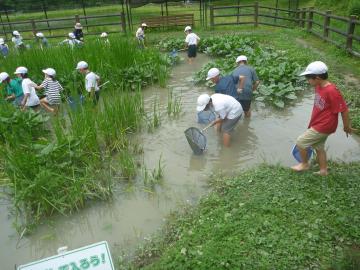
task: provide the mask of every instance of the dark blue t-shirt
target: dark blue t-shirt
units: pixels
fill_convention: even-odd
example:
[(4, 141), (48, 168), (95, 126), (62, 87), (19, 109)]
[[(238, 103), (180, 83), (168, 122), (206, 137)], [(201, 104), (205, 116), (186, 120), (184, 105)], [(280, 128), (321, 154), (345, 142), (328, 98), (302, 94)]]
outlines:
[(218, 93), (232, 96), (233, 97), (236, 99), (238, 99), (237, 87), (233, 78), (231, 75), (226, 76), (220, 77), (220, 79), (216, 85), (215, 88), (215, 93)]

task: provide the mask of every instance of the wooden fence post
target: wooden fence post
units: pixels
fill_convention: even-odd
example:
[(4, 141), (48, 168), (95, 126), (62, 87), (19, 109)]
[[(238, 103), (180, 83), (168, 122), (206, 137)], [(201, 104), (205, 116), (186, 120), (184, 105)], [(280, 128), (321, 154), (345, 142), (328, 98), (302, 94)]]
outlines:
[(32, 18), (31, 22), (32, 30), (34, 37), (36, 34), (36, 25), (34, 20)]
[(211, 31), (214, 27), (214, 9), (212, 5), (210, 5), (210, 23)]
[(80, 23), (80, 19), (78, 14), (76, 14), (75, 17), (75, 23)]
[(254, 5), (254, 26), (256, 27), (258, 26), (258, 22), (259, 8), (259, 2), (255, 2)]
[(299, 8), (298, 10), (297, 8), (295, 16), (296, 21), (296, 25), (299, 26), (301, 26), (300, 21), (301, 16), (301, 12)]
[(126, 32), (126, 23), (125, 16), (124, 12), (121, 12), (121, 20), (122, 30), (125, 34)]
[(331, 14), (331, 10), (329, 10), (325, 12), (324, 23), (324, 27), (323, 36), (326, 38), (328, 38), (329, 34), (330, 20), (329, 14), (330, 16)]
[(301, 27), (304, 28), (305, 27), (306, 15), (306, 8), (303, 8), (301, 14)]
[(352, 51), (353, 36), (355, 29), (355, 22), (354, 22), (357, 18), (357, 16), (355, 15), (351, 15), (349, 19), (348, 26), (347, 35), (346, 50), (350, 52)]
[(311, 32), (312, 30), (313, 21), (313, 17), (314, 13), (313, 14), (314, 8), (315, 7), (310, 7), (309, 10), (309, 14), (307, 27), (307, 31)]

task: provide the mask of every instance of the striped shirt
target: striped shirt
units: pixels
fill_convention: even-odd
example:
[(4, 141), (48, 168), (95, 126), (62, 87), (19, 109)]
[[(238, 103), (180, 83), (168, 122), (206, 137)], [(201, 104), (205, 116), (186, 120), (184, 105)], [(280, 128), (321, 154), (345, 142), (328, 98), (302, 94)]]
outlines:
[(61, 100), (60, 91), (64, 90), (63, 89), (63, 88), (57, 80), (53, 80), (50, 78), (46, 78), (42, 83), (41, 85), (45, 90), (46, 97), (50, 105), (55, 105), (60, 104)]

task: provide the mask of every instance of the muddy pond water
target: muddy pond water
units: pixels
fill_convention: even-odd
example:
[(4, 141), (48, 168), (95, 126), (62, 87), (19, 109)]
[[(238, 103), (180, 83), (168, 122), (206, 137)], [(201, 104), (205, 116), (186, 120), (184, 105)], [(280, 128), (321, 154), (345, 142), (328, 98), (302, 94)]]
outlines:
[[(181, 97), (181, 113), (178, 118), (170, 119), (167, 115), (168, 90), (156, 87), (147, 88), (144, 92), (144, 104), (150, 111), (154, 102), (159, 102), (162, 116), (161, 126), (152, 133), (144, 132), (135, 139), (140, 142), (144, 151), (143, 158), (145, 166), (150, 170), (157, 167), (160, 156), (164, 171), (164, 180), (153, 190), (138, 184), (132, 185), (117, 184), (112, 201), (104, 203), (94, 203), (77, 213), (66, 217), (60, 216), (52, 218), (30, 235), (18, 240), (18, 235), (12, 225), (14, 218), (9, 211), (11, 203), (4, 198), (0, 199), (0, 254), (1, 270), (14, 269), (15, 264), (22, 264), (55, 254), (58, 247), (65, 245), (72, 249), (103, 240), (108, 241), (114, 261), (123, 252), (130, 252), (147, 237), (161, 227), (167, 214), (181, 203), (195, 203), (207, 190), (207, 179), (212, 173), (221, 171), (228, 174), (233, 174), (260, 163), (265, 162), (287, 166), (293, 165), (295, 162), (290, 153), (291, 148), (297, 136), (306, 129), (313, 103), (313, 93), (310, 91), (288, 109), (281, 111), (258, 105), (254, 106), (251, 120), (241, 120), (234, 134), (231, 148), (224, 148), (221, 143), (221, 139), (212, 128), (206, 131), (208, 142), (207, 152), (201, 156), (194, 156), (184, 136), (184, 130), (191, 126), (197, 126), (195, 109), (197, 96), (202, 93), (211, 93), (211, 90), (203, 86), (194, 86), (191, 75), (210, 59), (203, 55), (199, 55), (194, 64), (190, 66), (184, 61), (172, 69), (172, 75), (168, 83), (168, 88), (173, 89), (173, 93)], [(354, 136), (347, 138), (340, 123), (337, 133), (329, 138), (327, 145), (329, 158), (348, 162), (360, 160), (360, 139)]]

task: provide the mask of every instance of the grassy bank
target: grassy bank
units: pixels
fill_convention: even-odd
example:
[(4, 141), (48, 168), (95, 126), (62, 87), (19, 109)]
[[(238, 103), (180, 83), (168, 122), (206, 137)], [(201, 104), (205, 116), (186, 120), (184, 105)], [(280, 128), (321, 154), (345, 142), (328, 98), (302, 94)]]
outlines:
[(135, 269), (360, 269), (360, 229), (358, 225), (360, 221), (360, 184), (358, 180), (360, 173), (360, 164), (332, 164), (331, 175), (326, 178), (315, 176), (311, 172), (300, 174), (293, 173), (287, 168), (265, 165), (230, 178), (216, 176), (211, 180), (212, 192), (201, 201), (197, 208), (185, 208), (184, 212), (176, 214), (170, 220), (164, 230), (162, 236), (144, 246), (139, 252), (134, 264), (122, 268)]

